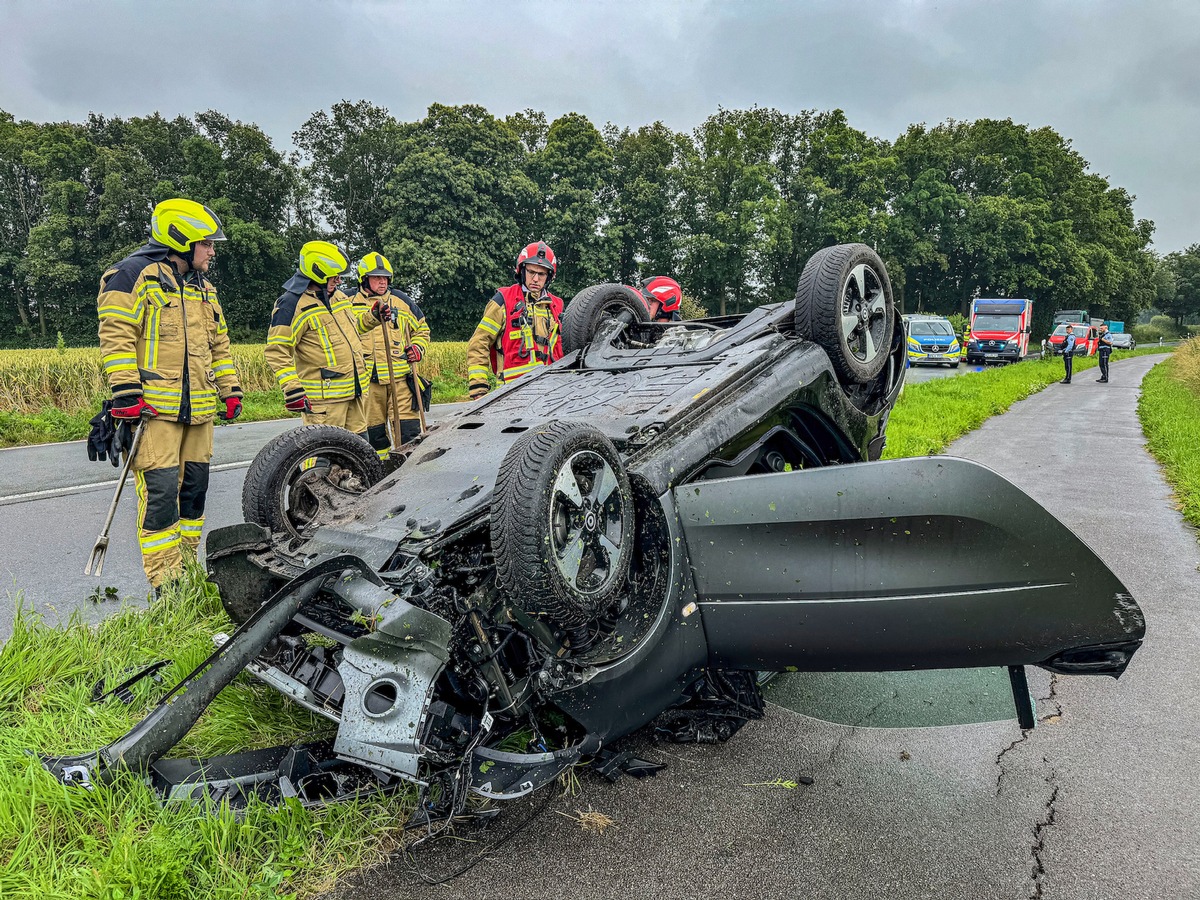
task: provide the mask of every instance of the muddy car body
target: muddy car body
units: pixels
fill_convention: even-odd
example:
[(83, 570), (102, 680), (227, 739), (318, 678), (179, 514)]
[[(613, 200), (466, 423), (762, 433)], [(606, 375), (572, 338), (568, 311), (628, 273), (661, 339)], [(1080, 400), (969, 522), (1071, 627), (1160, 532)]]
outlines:
[[(1117, 579), (1074, 535), (1022, 492), (983, 466), (947, 458), (880, 461), (888, 415), (903, 386), (906, 346), (881, 262), (861, 244), (824, 250), (808, 263), (796, 302), (763, 307), (745, 315), (678, 323), (647, 323), (589, 293), (590, 338), (555, 364), (510, 384), (433, 429), (398, 468), (361, 495), (334, 499), (289, 532), (251, 523), (213, 531), (206, 545), (210, 571), (239, 630), (135, 730), (94, 754), (45, 761), (59, 777), (96, 779), (121, 766), (146, 767), (165, 796), (295, 796), (312, 803), (407, 782), (422, 785), (424, 810), (460, 811), (469, 793), (506, 799), (525, 795), (585, 757), (613, 770), (639, 766), (611, 750), (616, 740), (650, 723), (681, 741), (724, 739), (763, 708), (754, 673), (1008, 666), (1019, 684), (1026, 664), (1066, 673), (1120, 675), (1143, 636), (1141, 612)], [(213, 696), (243, 668), (338, 724), (333, 741), (213, 761), (162, 760)], [(320, 457), (318, 429), (298, 429), (290, 465)]]

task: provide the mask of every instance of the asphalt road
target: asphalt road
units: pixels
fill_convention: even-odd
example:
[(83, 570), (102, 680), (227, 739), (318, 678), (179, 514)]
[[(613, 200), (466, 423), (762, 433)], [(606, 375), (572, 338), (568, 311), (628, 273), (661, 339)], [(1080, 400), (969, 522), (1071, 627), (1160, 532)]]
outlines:
[[(130, 478), (113, 524), (102, 578), (84, 576), (83, 570), (102, 525), (116, 486), (117, 470), (107, 463), (89, 462), (83, 441), (0, 450), (0, 642), (11, 636), (13, 616), (18, 605), (37, 611), (50, 623), (62, 622), (75, 613), (88, 623), (98, 621), (118, 608), (117, 601), (92, 602), (89, 598), (97, 588), (114, 587), (124, 601), (145, 604), (149, 588), (141, 566), (135, 535), (136, 505)], [(206, 510), (206, 530), (243, 521), (239, 497), (245, 472), (257, 451), (272, 437), (300, 424), (297, 418), (249, 424), (221, 426), (214, 431), (214, 452)], [(464, 404), (445, 404), (432, 407), (428, 418), (435, 423)]]

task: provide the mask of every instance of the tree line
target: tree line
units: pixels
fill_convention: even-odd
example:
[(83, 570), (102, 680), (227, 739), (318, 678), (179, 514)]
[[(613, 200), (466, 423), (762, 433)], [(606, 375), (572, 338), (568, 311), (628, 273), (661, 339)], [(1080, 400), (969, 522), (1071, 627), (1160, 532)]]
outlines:
[(101, 271), (144, 241), (149, 212), (155, 202), (176, 195), (207, 203), (222, 217), (229, 241), (220, 246), (213, 275), (234, 332), (257, 341), (303, 241), (323, 236), (344, 245), (353, 256), (380, 248), (396, 267), (396, 281), (421, 303), (438, 339), (466, 338), (495, 287), (510, 283), (516, 251), (533, 239), (549, 241), (560, 261), (554, 290), (567, 298), (588, 284), (671, 273), (709, 313), (732, 313), (792, 298), (805, 260), (821, 246), (857, 240), (873, 245), (887, 262), (899, 302), (907, 312), (965, 313), (974, 296), (1030, 297), (1043, 331), (1054, 308), (1089, 308), (1095, 316), (1129, 320), (1152, 305), (1181, 317), (1200, 311), (1200, 283), (1190, 272), (1200, 260), (1200, 246), (1160, 260), (1149, 247), (1154, 224), (1134, 217), (1130, 194), (1101, 177), (1055, 130), (993, 120), (912, 126), (893, 142), (874, 138), (851, 126), (842, 111), (719, 110), (690, 132), (677, 132), (658, 122), (636, 128), (599, 127), (577, 112), (554, 119), (532, 109), (499, 118), (477, 105), (433, 105), (420, 121), (404, 122), (364, 99), (316, 112), (293, 134), (294, 151), (282, 152), (260, 128), (210, 110), (189, 118), (89, 116), (83, 123), (32, 123), (0, 111), (0, 341), (24, 345), (95, 340), (94, 295)]

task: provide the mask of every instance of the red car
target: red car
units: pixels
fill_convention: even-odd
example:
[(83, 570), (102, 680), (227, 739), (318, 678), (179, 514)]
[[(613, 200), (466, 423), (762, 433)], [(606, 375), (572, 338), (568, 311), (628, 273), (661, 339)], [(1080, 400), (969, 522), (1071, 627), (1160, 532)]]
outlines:
[[(1091, 356), (1096, 353), (1098, 345), (1098, 328), (1078, 324), (1073, 326), (1076, 341), (1074, 356)], [(1067, 325), (1061, 323), (1055, 329), (1047, 341), (1047, 354), (1052, 355), (1062, 355), (1066, 334)]]

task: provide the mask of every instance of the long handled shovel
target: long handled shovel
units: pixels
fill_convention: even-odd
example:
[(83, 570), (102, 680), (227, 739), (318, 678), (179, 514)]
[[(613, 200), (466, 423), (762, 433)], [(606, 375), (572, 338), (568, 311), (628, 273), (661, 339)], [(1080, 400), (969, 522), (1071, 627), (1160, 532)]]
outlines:
[(389, 338), (389, 326), (386, 315), (380, 323), (385, 351), (386, 368), (389, 381), (387, 388), (391, 410), (390, 414), (392, 431), (392, 450), (398, 450), (401, 445), (401, 427), (397, 393), (395, 387), (395, 377), (391, 354), (391, 346)]
[[(426, 415), (422, 390), (421, 379), (416, 369), (415, 364), (410, 362), (409, 364), (413, 379), (415, 398), (420, 424), (420, 430), (421, 436), (427, 432)], [(412, 341), (406, 322), (404, 334), (405, 351)]]
[(94, 545), (83, 574), (99, 576), (102, 574), (105, 555), (109, 544), (109, 532), (132, 462), (138, 450), (147, 420), (142, 417), (137, 426), (131, 444), (121, 469), (117, 487), (112, 500), (101, 532)]

